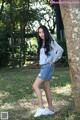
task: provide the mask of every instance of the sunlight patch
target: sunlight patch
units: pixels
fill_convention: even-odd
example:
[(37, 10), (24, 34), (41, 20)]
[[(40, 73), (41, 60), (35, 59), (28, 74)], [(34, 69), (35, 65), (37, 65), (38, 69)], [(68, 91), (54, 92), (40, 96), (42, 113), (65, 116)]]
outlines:
[(58, 77), (52, 76), (52, 79), (58, 80)]
[(59, 111), (65, 107), (68, 106), (70, 106), (70, 102), (66, 100), (62, 99), (63, 100), (56, 101), (56, 99), (54, 99), (53, 102), (53, 104), (55, 111)]
[(2, 91), (4, 92), (0, 92), (0, 98), (7, 97), (9, 94), (9, 92)]
[(66, 86), (62, 87), (56, 87), (51, 90), (55, 92), (57, 92), (55, 93), (61, 94), (61, 93), (65, 95), (70, 95), (71, 93), (71, 87), (68, 83)]

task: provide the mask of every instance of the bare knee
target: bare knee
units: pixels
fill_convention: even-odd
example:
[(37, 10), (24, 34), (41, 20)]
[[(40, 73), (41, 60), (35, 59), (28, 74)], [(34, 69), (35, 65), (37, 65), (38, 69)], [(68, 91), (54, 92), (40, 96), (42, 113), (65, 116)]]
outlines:
[(44, 91), (46, 92), (49, 92), (50, 90), (50, 88), (48, 87), (44, 87)]
[(34, 90), (39, 89), (39, 86), (44, 82), (39, 78), (37, 78), (33, 84), (33, 86), (32, 86)]
[(37, 84), (33, 83), (33, 86), (32, 86), (34, 90), (38, 89), (39, 87), (38, 88)]

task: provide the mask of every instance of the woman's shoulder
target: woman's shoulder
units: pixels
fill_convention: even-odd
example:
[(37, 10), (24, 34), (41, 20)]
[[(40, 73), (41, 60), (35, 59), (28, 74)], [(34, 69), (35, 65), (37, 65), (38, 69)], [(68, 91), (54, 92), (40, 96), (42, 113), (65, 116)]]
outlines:
[(56, 42), (58, 41), (53, 41), (55, 40), (51, 41), (51, 44), (55, 46), (59, 46), (60, 45)]
[(51, 41), (51, 47), (58, 49), (62, 49), (62, 47), (56, 42), (58, 41)]

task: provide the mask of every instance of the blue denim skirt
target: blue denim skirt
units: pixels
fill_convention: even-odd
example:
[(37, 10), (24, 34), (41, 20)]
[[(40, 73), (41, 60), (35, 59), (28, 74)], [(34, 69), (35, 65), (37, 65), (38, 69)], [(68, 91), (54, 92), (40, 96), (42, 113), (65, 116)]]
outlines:
[(52, 80), (52, 77), (54, 69), (54, 64), (50, 65), (52, 64), (48, 63), (44, 65), (41, 65), (41, 68), (39, 73), (37, 77), (42, 79), (43, 80)]

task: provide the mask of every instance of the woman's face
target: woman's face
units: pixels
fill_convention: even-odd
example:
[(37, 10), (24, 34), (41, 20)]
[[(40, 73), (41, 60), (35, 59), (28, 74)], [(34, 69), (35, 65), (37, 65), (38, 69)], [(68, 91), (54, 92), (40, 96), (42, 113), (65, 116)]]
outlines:
[(44, 40), (45, 38), (44, 32), (42, 28), (39, 28), (38, 33), (40, 37), (40, 38)]

